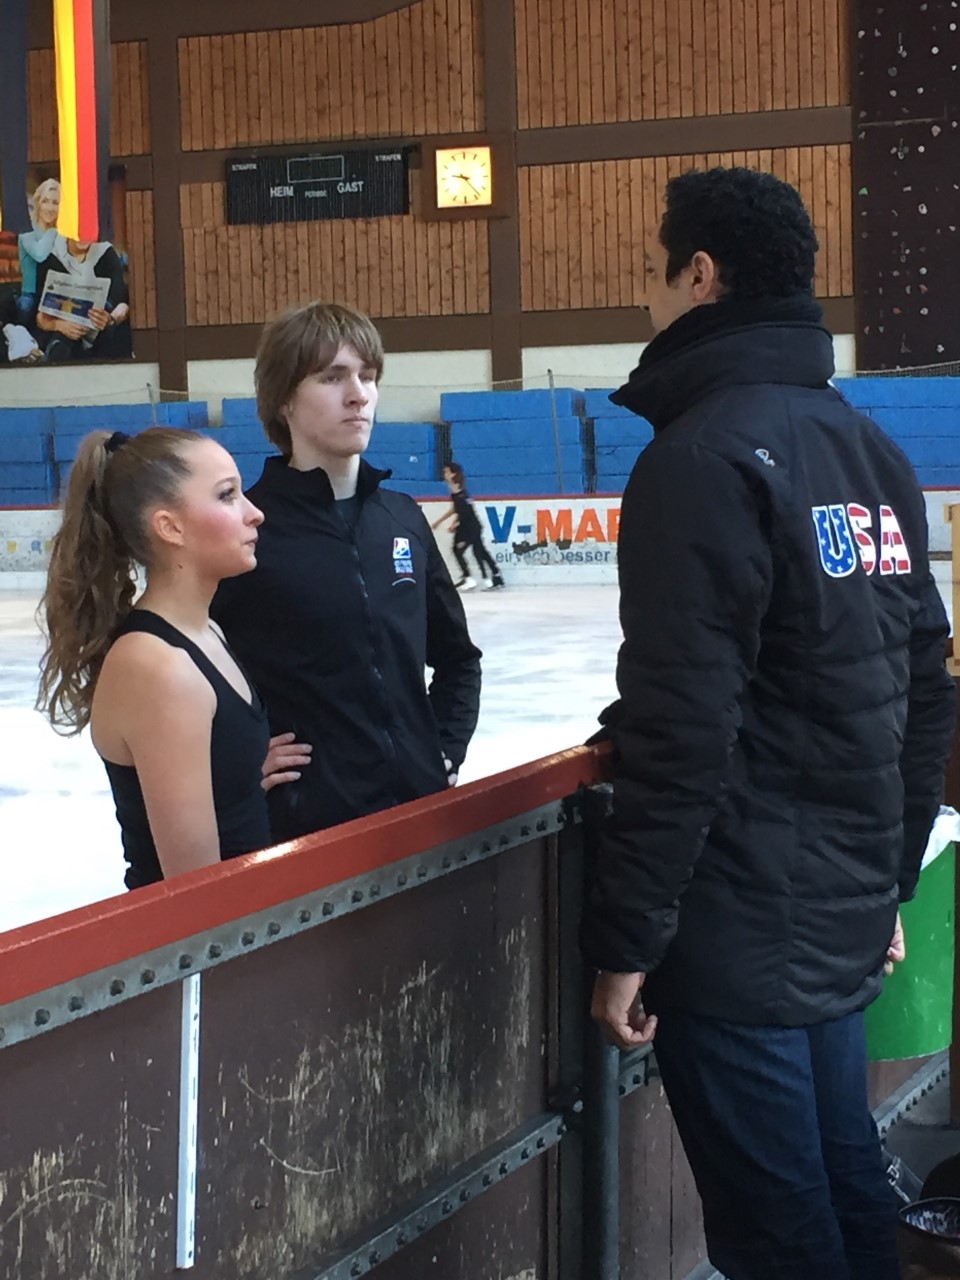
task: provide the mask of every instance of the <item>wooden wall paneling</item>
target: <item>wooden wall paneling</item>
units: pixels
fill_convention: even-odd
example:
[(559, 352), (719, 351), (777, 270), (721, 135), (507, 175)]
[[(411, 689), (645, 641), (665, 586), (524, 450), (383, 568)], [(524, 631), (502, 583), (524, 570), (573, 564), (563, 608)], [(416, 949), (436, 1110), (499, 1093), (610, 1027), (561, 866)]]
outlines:
[[(718, 66), (717, 71), (719, 81), (718, 88), (719, 109), (721, 114), (731, 114), (734, 109), (734, 87), (733, 54), (734, 34), (732, 28), (732, 16), (730, 0), (719, 0), (718, 16), (719, 36), (717, 51)], [(671, 115), (682, 113), (672, 111)]]
[(840, 226), (841, 222), (839, 203), (841, 197), (840, 186), (839, 146), (827, 146), (822, 149), (824, 156), (824, 196), (825, 218), (828, 229), (827, 258), (827, 294), (836, 295), (841, 292), (842, 272)]
[(550, 99), (552, 106), (552, 117), (556, 126), (561, 127), (568, 123), (566, 22), (565, 7), (563, 0), (550, 0), (547, 7), (548, 23), (544, 35), (550, 42)]
[(758, 95), (754, 110), (767, 111), (775, 109), (775, 103), (772, 90), (772, 73), (773, 53), (771, 11), (771, 0), (757, 0), (757, 28), (758, 78), (757, 83)]
[(608, 283), (609, 295), (617, 300), (614, 305), (624, 305), (621, 301), (621, 289), (622, 279), (628, 269), (629, 258), (623, 259), (620, 254), (620, 227), (619, 223), (620, 211), (618, 195), (618, 171), (626, 167), (621, 163), (608, 163), (603, 164), (602, 204), (607, 213), (605, 230), (606, 248), (605, 276)]
[(835, 0), (836, 8), (837, 48), (837, 103), (842, 104), (851, 103), (851, 86), (852, 64), (850, 45), (850, 28), (852, 20), (850, 9), (852, 0)]
[(399, 12), (388, 15), (377, 25), (381, 33), (381, 45), (386, 73), (380, 100), (379, 134), (384, 135), (396, 133), (404, 118), (401, 107), (402, 93), (400, 24)]
[(607, 63), (613, 61), (604, 45), (602, 18), (604, 4), (597, 4), (595, 0), (591, 0), (588, 6), (589, 58), (589, 80), (590, 120), (601, 122), (604, 118), (604, 99), (603, 95), (604, 75)]
[(281, 84), (281, 95), (284, 141), (293, 141), (306, 136), (303, 130), (303, 106), (304, 94), (302, 54), (303, 50), (302, 29), (290, 29), (280, 32)]
[(731, 36), (730, 81), (729, 107), (731, 112), (737, 114), (746, 111), (746, 37), (744, 0), (728, 0), (728, 7)]
[[(530, 208), (529, 216), (531, 224), (535, 229), (531, 250), (531, 309), (542, 309), (545, 289), (545, 261), (540, 240), (544, 219), (543, 196), (543, 166), (530, 171)], [(521, 208), (521, 224), (527, 220)]]
[[(316, 28), (310, 27), (302, 31), (299, 46), (299, 56), (301, 60), (303, 81), (302, 94), (302, 115), (300, 122), (303, 131), (297, 135), (305, 139), (321, 134), (321, 113), (317, 47), (322, 35)], [(329, 137), (329, 122), (323, 132)]]
[(193, 108), (190, 66), (189, 41), (179, 39), (177, 48), (178, 64), (178, 80), (180, 104), (179, 111), (180, 138), (181, 150), (188, 150), (192, 147)]
[(451, 115), (450, 106), (449, 57), (445, 4), (443, 0), (433, 0), (432, 9), (432, 22), (434, 45), (433, 72), (427, 93), (435, 97), (435, 132), (442, 132), (448, 129)]
[(438, 240), (437, 259), (439, 282), (439, 302), (438, 306), (440, 314), (453, 314), (454, 306), (453, 223), (449, 221), (441, 221), (438, 227)]
[[(463, 44), (464, 28), (461, 23), (460, 0), (445, 0), (447, 111), (448, 127), (452, 129), (462, 125), (467, 109), (464, 91), (462, 66), (464, 53)], [(441, 76), (444, 69), (441, 65)]]
[(680, 102), (680, 115), (685, 116), (693, 116), (693, 61), (694, 25), (693, 0), (676, 0), (678, 12), (678, 43)]
[(799, 47), (800, 27), (799, 8), (806, 6), (807, 0), (785, 0), (784, 12), (785, 32), (785, 85), (783, 105), (785, 109), (796, 109), (799, 105)]
[(839, 149), (840, 173), (840, 196), (839, 200), (841, 259), (841, 279), (840, 296), (853, 296), (855, 292), (853, 224), (853, 198), (851, 156), (851, 148), (842, 146)]
[(332, 222), (324, 221), (317, 224), (315, 235), (316, 250), (311, 262), (311, 283), (317, 296), (330, 300), (337, 300), (339, 296), (335, 288), (333, 277), (334, 244)]
[[(706, 106), (706, 115), (719, 115), (721, 111), (720, 82), (718, 71), (718, 54), (720, 46), (720, 29), (719, 0), (704, 0), (706, 36), (707, 64), (705, 74), (707, 83)], [(659, 114), (667, 114), (662, 110)]]
[[(539, 86), (539, 42), (537, 38), (538, 0), (518, 0), (516, 31), (518, 82), (520, 89), (518, 108), (518, 123), (521, 128), (541, 127), (545, 123), (542, 113), (542, 90)], [(487, 50), (487, 57), (493, 51)]]
[(378, 76), (364, 75), (364, 132), (372, 136), (379, 136), (388, 125), (381, 125), (381, 105), (387, 105), (385, 92), (388, 81), (386, 64), (380, 60), (384, 53), (383, 46), (383, 27), (381, 22), (357, 24), (364, 51), (363, 62), (364, 67), (383, 67), (383, 82), (378, 82)]
[(797, 44), (798, 104), (814, 104), (816, 97), (816, 88), (813, 72), (813, 25), (812, 20), (813, 0), (802, 0), (798, 7), (798, 35)]
[(422, 27), (420, 48), (422, 52), (422, 62), (424, 69), (424, 78), (422, 87), (424, 96), (425, 116), (424, 131), (429, 134), (437, 134), (441, 129), (438, 112), (438, 86), (435, 71), (437, 60), (437, 33), (432, 9), (423, 4), (422, 9)]
[(564, 264), (569, 262), (568, 234), (562, 212), (558, 207), (558, 196), (556, 180), (556, 166), (548, 166), (543, 171), (543, 209), (544, 215), (543, 228), (544, 288), (544, 310), (556, 310), (568, 305), (568, 291), (569, 271), (564, 272), (564, 288), (561, 288), (560, 273), (561, 253)]
[[(386, 220), (381, 232), (386, 231), (388, 236), (389, 278), (388, 306), (383, 313), (393, 316), (409, 315), (405, 287), (407, 268), (403, 230), (404, 218), (394, 217)], [(469, 274), (470, 262), (469, 258), (464, 267)]]
[[(615, 8), (617, 0), (606, 0), (603, 4), (597, 6), (602, 45), (605, 54), (602, 66), (602, 119), (606, 121), (617, 120), (617, 94), (618, 64), (622, 58), (622, 48), (617, 46), (615, 23)], [(612, 50), (617, 50), (615, 57), (609, 56)]]
[(829, 16), (830, 10), (834, 8), (835, 0), (809, 0), (811, 11), (814, 36), (812, 42), (811, 56), (812, 76), (812, 90), (811, 105), (819, 106), (829, 104), (829, 98), (827, 91), (827, 44), (823, 27)]
[[(692, 37), (689, 88), (686, 97), (690, 104), (690, 114), (694, 117), (701, 117), (707, 114), (708, 100), (707, 68), (708, 64), (707, 31), (704, 7), (696, 0), (691, 0), (692, 26)], [(649, 113), (645, 113), (643, 118), (650, 118)]]
[(204, 100), (202, 80), (200, 41), (196, 39), (190, 39), (179, 43), (186, 46), (187, 52), (190, 105), (188, 125), (189, 132), (184, 134), (183, 124), (181, 129), (183, 150), (200, 149), (203, 145), (203, 130)]
[(824, 86), (827, 104), (834, 104), (840, 101), (840, 67), (841, 69), (839, 30), (840, 20), (839, 5), (836, 0), (824, 0), (824, 17), (823, 38), (826, 67)]
[(631, 211), (631, 175), (629, 162), (615, 166), (613, 173), (616, 194), (617, 228), (616, 240), (611, 242), (614, 258), (614, 269), (617, 273), (619, 306), (633, 306), (635, 257)]
[(771, 0), (771, 38), (772, 60), (771, 69), (772, 89), (771, 96), (775, 109), (782, 109), (786, 98), (786, 39), (785, 0)]
[[(532, 184), (538, 168), (526, 165), (518, 170), (517, 178), (518, 202), (520, 211), (519, 226), (520, 237), (521, 291), (521, 304), (524, 310), (533, 310), (533, 263), (535, 255), (533, 245)], [(579, 215), (581, 207), (579, 200), (573, 201), (575, 216)]]

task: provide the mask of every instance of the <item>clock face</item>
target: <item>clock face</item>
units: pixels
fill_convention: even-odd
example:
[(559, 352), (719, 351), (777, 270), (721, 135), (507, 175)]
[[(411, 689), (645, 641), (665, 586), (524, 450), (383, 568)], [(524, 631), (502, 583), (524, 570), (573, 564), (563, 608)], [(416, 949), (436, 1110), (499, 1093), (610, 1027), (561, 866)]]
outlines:
[(436, 172), (437, 204), (438, 208), (467, 208), (473, 206), (488, 206), (492, 204), (493, 194), (491, 150), (489, 146), (469, 146), (464, 148), (441, 149), (436, 152)]

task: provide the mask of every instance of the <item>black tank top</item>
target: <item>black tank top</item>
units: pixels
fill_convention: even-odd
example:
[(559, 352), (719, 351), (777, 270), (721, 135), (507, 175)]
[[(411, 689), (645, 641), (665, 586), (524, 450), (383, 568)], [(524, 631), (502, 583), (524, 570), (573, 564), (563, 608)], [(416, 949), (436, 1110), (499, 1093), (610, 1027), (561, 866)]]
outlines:
[[(269, 745), (269, 729), (265, 707), (249, 679), (253, 702), (249, 705), (195, 643), (160, 616), (148, 610), (133, 610), (117, 633), (146, 632), (187, 653), (213, 688), (218, 701), (211, 728), (211, 766), (214, 802), (222, 860), (267, 847), (271, 844), (266, 796), (261, 787), (261, 770)], [(104, 761), (115, 802), (125, 857), (129, 865), (124, 879), (128, 889), (163, 880), (136, 768)]]

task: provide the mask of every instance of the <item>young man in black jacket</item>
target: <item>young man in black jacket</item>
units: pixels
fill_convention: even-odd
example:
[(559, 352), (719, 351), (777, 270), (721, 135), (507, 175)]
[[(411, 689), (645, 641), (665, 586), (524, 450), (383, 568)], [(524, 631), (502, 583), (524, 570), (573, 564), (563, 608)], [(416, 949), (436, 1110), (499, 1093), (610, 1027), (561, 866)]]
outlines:
[(948, 624), (928, 563), (925, 505), (911, 467), (897, 447), (827, 384), (834, 371), (832, 343), (812, 294), (817, 239), (797, 191), (768, 174), (716, 169), (678, 177), (667, 186), (665, 214), (647, 264), (649, 310), (656, 333), (626, 385), (611, 397), (651, 421), (655, 438), (639, 458), (624, 494), (619, 550), (623, 643), (618, 662), (619, 699), (602, 716), (617, 753), (613, 804), (583, 925), (583, 952), (598, 972), (592, 1011), (610, 1039), (625, 1048), (655, 1038), (663, 1082), (701, 1194), (710, 1261), (730, 1280), (896, 1280), (895, 1218), (868, 1103), (862, 1010), (880, 991), (885, 961), (902, 957), (896, 904), (912, 896), (941, 791), (954, 718), (954, 688), (943, 667)]
[[(316, 303), (288, 312), (265, 327), (254, 372), (259, 416), (281, 456), (269, 459), (249, 496), (264, 512), (254, 572), (222, 583), (211, 611), (264, 697), (274, 731), (312, 746), (312, 759), (289, 759), (295, 777), (270, 793), (272, 833), (279, 842), (444, 789), (455, 780), (478, 719), (481, 653), (470, 641), (462, 606), (423, 513), (411, 497), (380, 487), (389, 475), (361, 459), (370, 439), (383, 364), (382, 340), (369, 318), (347, 307)], [(428, 689), (425, 666), (434, 672)]]

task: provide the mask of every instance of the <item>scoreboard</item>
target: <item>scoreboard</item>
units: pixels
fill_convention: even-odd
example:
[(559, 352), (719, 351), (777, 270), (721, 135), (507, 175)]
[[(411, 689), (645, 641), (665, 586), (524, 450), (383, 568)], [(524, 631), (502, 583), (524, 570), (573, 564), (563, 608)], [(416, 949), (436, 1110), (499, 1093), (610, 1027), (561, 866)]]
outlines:
[(227, 162), (226, 199), (228, 224), (259, 224), (400, 215), (409, 213), (408, 148), (390, 149), (388, 145), (379, 150), (373, 149), (299, 155), (273, 155), (231, 159)]

